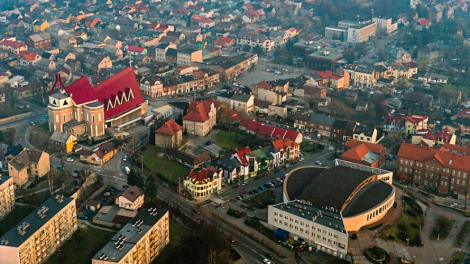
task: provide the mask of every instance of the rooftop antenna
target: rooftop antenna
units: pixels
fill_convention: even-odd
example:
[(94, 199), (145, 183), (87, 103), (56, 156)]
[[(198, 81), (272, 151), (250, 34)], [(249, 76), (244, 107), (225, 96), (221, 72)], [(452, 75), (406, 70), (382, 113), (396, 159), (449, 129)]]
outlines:
[(371, 9), (372, 19), (374, 18), (374, 9)]

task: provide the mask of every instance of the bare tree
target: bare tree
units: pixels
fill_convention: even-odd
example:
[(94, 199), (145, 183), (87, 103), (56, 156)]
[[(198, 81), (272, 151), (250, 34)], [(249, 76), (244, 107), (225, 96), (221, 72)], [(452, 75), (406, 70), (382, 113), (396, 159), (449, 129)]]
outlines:
[(10, 104), (11, 108), (14, 108), (16, 105), (19, 99), (18, 96), (19, 96), (17, 90), (13, 88), (9, 87), (5, 87), (4, 90), (5, 96), (5, 100)]

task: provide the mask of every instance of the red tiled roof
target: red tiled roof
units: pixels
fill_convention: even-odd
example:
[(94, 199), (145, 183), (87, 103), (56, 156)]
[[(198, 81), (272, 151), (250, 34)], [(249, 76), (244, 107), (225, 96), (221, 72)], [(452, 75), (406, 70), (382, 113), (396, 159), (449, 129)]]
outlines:
[(408, 122), (414, 123), (412, 124), (417, 124), (423, 121), (429, 119), (425, 116), (420, 116), (414, 115), (412, 116), (407, 116), (406, 119)]
[(38, 54), (37, 52), (33, 52), (29, 53), (23, 53), (18, 56), (23, 57), (29, 62), (34, 60)]
[(349, 139), (346, 143), (345, 147), (347, 148), (351, 148), (355, 146), (357, 146), (363, 144), (372, 152), (379, 154), (382, 152), (383, 146), (381, 143), (377, 144), (365, 142), (359, 141), (355, 139)]
[(420, 25), (424, 26), (422, 25), (427, 25), (431, 23), (431, 20), (429, 20), (425, 18), (422, 18), (417, 21)]
[(249, 163), (245, 156), (246, 154), (251, 153), (251, 149), (249, 147), (245, 147), (247, 148), (237, 151), (236, 150), (236, 154), (241, 162), (243, 166), (248, 166)]
[(271, 126), (269, 126), (262, 124), (263, 125), (259, 126), (258, 130), (258, 134), (264, 135), (269, 137), (271, 136), (273, 132), (275, 127)]
[(155, 129), (155, 133), (162, 134), (170, 135), (174, 135), (177, 131), (179, 131), (183, 129), (183, 127), (178, 124), (172, 119), (171, 119), (168, 121), (162, 126), (156, 130)]
[(453, 117), (464, 117), (469, 118), (470, 116), (470, 108), (466, 108), (468, 109), (465, 109), (454, 115)]
[(258, 131), (259, 127), (264, 124), (262, 123), (257, 121), (253, 121), (249, 123), (246, 128), (248, 130), (254, 131)]
[(128, 51), (132, 51), (142, 53), (145, 49), (144, 47), (140, 47), (131, 45), (128, 46)]
[(327, 79), (333, 76), (334, 75), (333, 72), (329, 71), (320, 71), (322, 72), (318, 72), (318, 76), (319, 74), (323, 79)]
[(330, 77), (333, 79), (338, 80), (344, 77), (342, 76), (340, 76), (335, 74)]
[(232, 38), (220, 36), (221, 37), (218, 37), (215, 41), (214, 39), (214, 43), (219, 42), (228, 43), (230, 43), (228, 44), (233, 43), (231, 42), (235, 40)]
[(448, 143), (444, 143), (444, 144), (442, 147), (442, 148), (451, 152), (457, 153), (465, 155), (469, 155), (470, 153), (470, 148), (468, 147), (456, 145), (453, 145)]
[(349, 149), (341, 155), (341, 159), (350, 159), (358, 161), (362, 161), (365, 156), (369, 153), (369, 150), (365, 144), (359, 144)]
[(242, 117), (240, 121), (240, 126), (243, 127), (247, 128), (248, 125), (253, 121), (254, 121), (254, 120), (248, 117)]
[(257, 83), (254, 86), (258, 87), (256, 88), (261, 88), (266, 90), (270, 90), (274, 88), (266, 81), (262, 81)]
[(193, 9), (202, 10), (203, 7), (198, 5), (189, 5), (188, 8)]
[(192, 183), (194, 184), (199, 183), (205, 184), (209, 182), (213, 181), (213, 177), (212, 177), (214, 173), (218, 173), (219, 171), (218, 169), (212, 166), (209, 167), (197, 172), (194, 172), (192, 171), (185, 176), (186, 179), (192, 179)]
[(255, 11), (256, 12), (248, 12), (247, 15), (251, 17), (258, 17), (261, 15), (259, 13)]
[(199, 20), (199, 23), (204, 23), (208, 24), (209, 23), (213, 23), (213, 20), (209, 18), (203, 17), (202, 16)]
[[(69, 86), (65, 88), (66, 93), (70, 96), (76, 105), (97, 101), (104, 104), (104, 115), (106, 119), (122, 114), (140, 105), (144, 101), (132, 67), (129, 67), (113, 76), (94, 87), (90, 83), (86, 75), (76, 81)], [(119, 94), (126, 95), (128, 100), (109, 108), (107, 106), (110, 98)], [(128, 98), (132, 93), (132, 98)]]
[(201, 101), (191, 100), (189, 104), (188, 112), (183, 118), (183, 120), (187, 120), (199, 122), (204, 122), (209, 119), (209, 115), (208, 115), (211, 110), (211, 105), (215, 102), (215, 98), (211, 98), (204, 101)]
[(247, 3), (246, 5), (245, 3), (245, 7), (249, 10), (253, 10), (253, 7), (251, 3)]
[(280, 149), (285, 149), (289, 148), (291, 149), (298, 146), (299, 144), (294, 141), (287, 139), (278, 139), (272, 142), (273, 147), (279, 150)]
[(0, 45), (8, 46), (16, 48), (17, 48), (28, 46), (26, 44), (15, 41), (10, 41), (5, 39), (0, 42)]
[(288, 139), (290, 140), (295, 141), (300, 133), (298, 131), (292, 130), (287, 130), (286, 134), (284, 135), (283, 139)]
[(282, 128), (276, 127), (273, 133), (272, 132), (272, 137), (284, 138), (284, 137), (287, 132), (287, 130)]

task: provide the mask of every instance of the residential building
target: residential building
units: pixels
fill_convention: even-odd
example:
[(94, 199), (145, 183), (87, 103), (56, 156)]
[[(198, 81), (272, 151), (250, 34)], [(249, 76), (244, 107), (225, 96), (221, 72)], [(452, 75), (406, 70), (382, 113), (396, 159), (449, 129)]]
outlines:
[(128, 46), (127, 47), (127, 52), (131, 55), (135, 56), (136, 55), (147, 55), (148, 50), (144, 47), (142, 47), (130, 45)]
[(376, 143), (380, 142), (383, 138), (383, 133), (379, 132), (374, 125), (359, 125), (357, 126), (356, 126), (353, 132), (353, 139), (355, 139), (359, 141), (372, 143)]
[[(64, 132), (54, 131), (50, 138), (51, 144), (53, 148), (56, 148), (65, 153), (71, 153), (78, 140), (76, 136), (73, 135), (66, 132)], [(79, 134), (79, 132), (76, 133)]]
[(142, 208), (136, 216), (128, 223), (100, 250), (96, 254), (92, 259), (92, 264), (118, 264), (135, 263), (150, 264), (170, 241), (169, 228), (170, 230), (169, 219), (169, 212), (166, 210), (159, 210), (155, 208)]
[(341, 160), (343, 160), (375, 168), (380, 168), (385, 163), (385, 159), (386, 149), (382, 144), (376, 144), (372, 143), (364, 142), (354, 139), (349, 139), (345, 145), (345, 152), (341, 156)]
[(235, 159), (231, 159), (224, 157), (223, 157), (216, 162), (216, 167), (221, 171), (222, 171), (223, 180), (228, 183), (235, 183), (239, 181), (238, 176), (238, 168), (240, 168), (241, 164)]
[(231, 159), (236, 159), (241, 165), (238, 172), (239, 174), (239, 179), (244, 179), (246, 180), (251, 177), (255, 177), (257, 175), (258, 167), (256, 156), (252, 153), (250, 148), (246, 147), (245, 149), (237, 150), (233, 151)]
[(176, 45), (172, 44), (164, 43), (160, 43), (156, 48), (155, 50), (156, 56), (155, 60), (161, 62), (166, 62), (166, 57), (165, 55), (169, 48), (170, 49), (176, 49)]
[(102, 144), (99, 147), (93, 151), (88, 151), (90, 150), (83, 149), (78, 152), (80, 155), (80, 161), (100, 166), (101, 165), (102, 165), (108, 161), (116, 154), (117, 150), (111, 142), (106, 142)]
[[(408, 63), (412, 61), (411, 55), (407, 52), (401, 47), (389, 46), (387, 49), (388, 52), (390, 57), (393, 61), (393, 63)], [(385, 76), (380, 76), (383, 77)]]
[(237, 92), (233, 94), (233, 95), (230, 99), (230, 105), (229, 103), (230, 108), (238, 112), (249, 113), (253, 111), (254, 109), (254, 96), (250, 94), (240, 93), (242, 92)]
[[(131, 126), (140, 121), (142, 116), (147, 114), (147, 102), (143, 98), (132, 67), (129, 67), (114, 75), (108, 79), (93, 87), (86, 75), (65, 88), (60, 78), (60, 75), (56, 76), (56, 80), (52, 89), (49, 95), (48, 114), (49, 118), (49, 129), (51, 132), (56, 131), (65, 132), (67, 127), (70, 127), (69, 133), (75, 135), (75, 128), (80, 129), (83, 125), (87, 134), (93, 137), (99, 137), (104, 135), (107, 127), (114, 127), (120, 131), (125, 128)], [(60, 88), (64, 90), (59, 91)]]
[(183, 126), (187, 133), (196, 135), (203, 136), (207, 135), (212, 128), (216, 123), (216, 116), (215, 99), (214, 98), (201, 101), (191, 100), (189, 104), (188, 112), (183, 118)]
[(172, 119), (168, 121), (162, 126), (156, 130), (155, 131), (155, 145), (160, 147), (169, 148), (174, 148), (180, 146), (180, 145), (182, 141), (182, 137), (183, 127), (178, 124)]
[(31, 178), (35, 179), (41, 178), (50, 171), (50, 163), (49, 154), (45, 152), (33, 150), (23, 149), (20, 153), (12, 158), (8, 163), (9, 176), (13, 178), (13, 181), (16, 187), (20, 187), (27, 183)]
[(199, 171), (195, 172), (193, 170), (189, 173), (183, 178), (183, 185), (186, 190), (192, 197), (197, 198), (205, 197), (222, 189), (222, 185), (223, 171), (216, 168), (212, 166), (210, 166)]
[(256, 47), (260, 47), (264, 52), (269, 52), (273, 51), (275, 44), (275, 42), (271, 40), (268, 36), (261, 34), (254, 32), (256, 31), (246, 30), (241, 30), (238, 35), (237, 38), (237, 45), (241, 45), (242, 46), (246, 45), (252, 47), (252, 48)]
[(408, 143), (402, 143), (398, 152), (397, 157), (398, 166), (396, 170), (398, 178), (402, 184), (408, 184), (414, 187), (423, 188), (428, 190), (435, 191), (440, 195), (455, 195), (466, 195), (469, 188), (468, 176), (470, 176), (470, 156), (458, 154), (448, 150), (442, 147), (437, 149), (415, 145)]
[(354, 79), (354, 85), (356, 86), (363, 87), (367, 87), (369, 88), (374, 86), (376, 82), (375, 75), (375, 69), (371, 67), (363, 65), (358, 65), (355, 70)]
[(19, 54), (20, 52), (25, 51), (29, 48), (28, 47), (25, 43), (17, 42), (16, 40), (4, 39), (1, 41), (0, 42), (0, 46), (4, 51), (6, 50), (11, 53), (15, 54)]
[(454, 124), (455, 124), (459, 127), (461, 132), (461, 136), (463, 136), (470, 135), (470, 119), (468, 118), (459, 117), (454, 120)]
[(18, 64), (21, 68), (25, 68), (29, 66), (33, 66), (37, 64), (41, 59), (41, 56), (36, 52), (29, 52), (31, 53), (25, 52), (23, 52), (19, 54), (17, 58), (18, 60)]
[(194, 62), (202, 62), (202, 50), (190, 46), (186, 46), (177, 50), (177, 65), (181, 66), (184, 65), (190, 65)]
[(304, 130), (312, 132), (316, 132), (318, 135), (323, 136), (330, 137), (333, 130), (333, 125), (335, 121), (334, 117), (327, 116), (318, 114), (314, 114), (306, 115), (299, 113), (297, 113), (294, 118), (294, 128), (298, 128)]
[(433, 64), (439, 61), (440, 59), (440, 53), (438, 48), (432, 45), (428, 45), (418, 50), (417, 61), (420, 62), (424, 61), (429, 64)]
[(261, 81), (261, 82), (254, 84), (249, 87), (253, 90), (256, 91), (257, 95), (257, 100), (267, 101), (276, 105), (280, 105), (281, 104), (287, 100), (287, 92), (284, 92), (284, 89), (278, 89), (278, 87), (269, 83), (265, 81)]
[(34, 33), (35, 32), (42, 32), (46, 30), (49, 26), (49, 22), (48, 24), (47, 20), (37, 20), (32, 23)]
[(273, 140), (272, 144), (274, 148), (280, 151), (284, 157), (282, 158), (288, 161), (292, 161), (298, 159), (300, 156), (300, 144), (299, 144), (294, 141), (287, 139), (278, 139), (274, 141)]
[(0, 220), (11, 212), (15, 205), (15, 198), (14, 187), (13, 178), (8, 176), (0, 176)]
[(36, 263), (43, 263), (72, 236), (77, 229), (77, 221), (76, 202), (74, 198), (65, 197), (59, 194), (48, 199), (41, 205), (25, 218), (16, 226), (9, 231), (0, 238), (0, 258), (3, 264)]
[(406, 129), (405, 133), (409, 135), (412, 134), (416, 134), (418, 130), (425, 129), (429, 128), (428, 127), (428, 116), (412, 115), (406, 117), (406, 121), (405, 125)]
[(227, 37), (221, 36), (220, 36), (215, 40), (213, 42), (214, 46), (217, 47), (230, 47), (234, 45), (235, 43), (235, 39)]
[(259, 122), (253, 119), (247, 118), (241, 118), (239, 125), (241, 130), (252, 135), (256, 135), (260, 138), (267, 140), (274, 140), (279, 138), (284, 139), (289, 139), (296, 142), (300, 144), (302, 142), (303, 138), (302, 134), (296, 130), (286, 129), (280, 127), (276, 127), (271, 125), (267, 125), (261, 122)]
[(52, 41), (50, 34), (48, 33), (41, 33), (39, 34), (35, 34), (30, 36), (25, 39), (25, 43), (26, 45), (27, 43), (28, 47), (36, 49), (44, 49), (50, 47), (51, 47), (52, 44), (51, 39)]
[(140, 90), (142, 91), (142, 93), (151, 97), (158, 97), (162, 96), (163, 92), (163, 83), (159, 77), (141, 76), (142, 77), (138, 78)]
[(328, 70), (333, 71), (335, 67), (337, 61), (341, 59), (343, 56), (342, 54), (333, 50), (326, 48), (321, 48), (308, 55), (307, 60), (308, 67), (314, 70), (323, 71), (324, 71)]
[(122, 208), (135, 211), (142, 207), (144, 204), (144, 191), (138, 187), (136, 186), (131, 186), (126, 189), (118, 194), (117, 195), (114, 199), (114, 204)]
[(445, 144), (451, 145), (455, 145), (457, 136), (449, 132), (451, 131), (446, 127), (441, 131), (436, 131), (429, 129), (423, 129), (417, 130), (417, 133), (411, 136), (411, 143), (417, 145), (431, 147), (437, 147), (441, 146)]

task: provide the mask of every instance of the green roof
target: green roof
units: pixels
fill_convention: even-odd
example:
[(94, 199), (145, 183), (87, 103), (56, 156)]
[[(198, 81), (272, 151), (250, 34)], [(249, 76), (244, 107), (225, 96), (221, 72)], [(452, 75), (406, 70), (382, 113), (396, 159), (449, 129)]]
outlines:
[[(304, 40), (300, 41), (294, 44), (294, 46), (299, 47), (303, 47), (310, 48), (317, 47), (322, 44), (321, 43), (314, 41), (307, 41)], [(312, 43), (310, 45), (310, 42), (314, 42)]]
[(268, 159), (269, 158), (266, 154), (265, 152), (260, 149), (257, 149), (251, 152), (257, 157), (260, 158), (264, 158)]
[(309, 57), (316, 57), (331, 60), (336, 58), (339, 57), (337, 56), (342, 57), (342, 53), (340, 53), (334, 52), (330, 50), (330, 53), (327, 55), (324, 54), (325, 49), (321, 49), (317, 51), (310, 54), (309, 53)]

